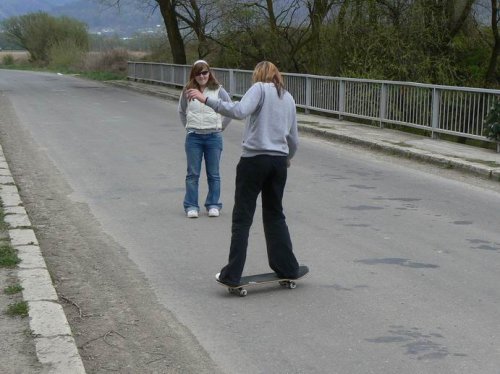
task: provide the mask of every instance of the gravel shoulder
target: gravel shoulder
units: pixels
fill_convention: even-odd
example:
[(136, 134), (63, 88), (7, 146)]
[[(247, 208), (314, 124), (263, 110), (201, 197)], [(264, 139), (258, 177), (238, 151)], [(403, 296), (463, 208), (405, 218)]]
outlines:
[(18, 284), (17, 269), (0, 268), (0, 285), (1, 289), (0, 296), (0, 337), (0, 351), (2, 352), (0, 356), (0, 372), (4, 373), (21, 374), (34, 374), (42, 372), (42, 367), (36, 357), (34, 341), (30, 331), (29, 322), (27, 317), (11, 316), (6, 314), (9, 305), (22, 301), (22, 294), (7, 295), (4, 291), (6, 287), (16, 284)]
[[(27, 133), (23, 132), (7, 99), (3, 95), (0, 99), (3, 126), (0, 135), (0, 140), (18, 189), (35, 231), (45, 260), (71, 328), (87, 372), (92, 373), (108, 372), (135, 373), (218, 373), (220, 370), (186, 327), (179, 323), (169, 311), (159, 304), (147, 280), (128, 257), (124, 249), (102, 231), (85, 204), (78, 203), (70, 198), (72, 191), (51, 161)], [(27, 352), (32, 348), (28, 335), (24, 338), (28, 347)], [(16, 330), (25, 330), (25, 325), (19, 325)]]

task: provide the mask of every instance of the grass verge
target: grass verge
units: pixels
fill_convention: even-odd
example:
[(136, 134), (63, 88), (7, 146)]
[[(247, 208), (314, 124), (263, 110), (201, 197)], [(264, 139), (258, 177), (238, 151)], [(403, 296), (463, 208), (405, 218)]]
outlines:
[(8, 295), (12, 295), (17, 294), (23, 291), (23, 287), (19, 284), (15, 284), (9, 286), (4, 289), (4, 293)]
[(10, 304), (7, 309), (7, 314), (11, 316), (14, 316), (27, 317), (29, 309), (28, 304), (26, 301), (22, 301), (11, 304)]
[(6, 243), (2, 243), (1, 245), (0, 243), (0, 266), (3, 267), (7, 267), (11, 268), (16, 266), (20, 261), (19, 257), (17, 255), (16, 251), (11, 245)]
[[(15, 268), (21, 261), (17, 254), (17, 251), (11, 245), (8, 233), (8, 224), (4, 221), (5, 213), (3, 207), (3, 203), (0, 198), (0, 268)], [(7, 306), (6, 315), (24, 317), (28, 316), (28, 305), (26, 301), (21, 300)], [(23, 298), (17, 294), (20, 294), (23, 288), (19, 283), (14, 283), (4, 288), (4, 292), (6, 295), (10, 295), (15, 299)]]

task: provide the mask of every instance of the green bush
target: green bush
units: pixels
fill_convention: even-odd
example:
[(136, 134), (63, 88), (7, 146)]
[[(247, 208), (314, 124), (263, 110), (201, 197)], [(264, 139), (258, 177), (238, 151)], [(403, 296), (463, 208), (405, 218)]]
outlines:
[(15, 61), (13, 56), (10, 54), (3, 56), (2, 60), (2, 64), (5, 65), (10, 66), (14, 65)]
[(484, 122), (485, 127), (484, 128), (484, 135), (490, 139), (496, 141), (500, 141), (500, 102), (496, 102), (491, 109), (486, 118)]
[(49, 66), (52, 68), (59, 68), (73, 70), (77, 70), (81, 65), (84, 56), (84, 52), (79, 46), (75, 45), (73, 41), (69, 39), (67, 39), (54, 43), (49, 50), (48, 55)]
[(105, 52), (91, 53), (87, 56), (85, 70), (92, 72), (106, 72), (120, 75), (125, 76), (127, 69), (127, 61), (129, 60), (129, 56), (128, 52), (124, 49), (113, 49)]

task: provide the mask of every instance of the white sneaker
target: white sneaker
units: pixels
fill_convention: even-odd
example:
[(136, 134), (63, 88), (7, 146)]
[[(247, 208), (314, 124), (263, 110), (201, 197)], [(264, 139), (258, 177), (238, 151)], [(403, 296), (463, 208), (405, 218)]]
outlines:
[(198, 218), (198, 211), (196, 210), (189, 210), (187, 213), (187, 217), (190, 218)]
[(210, 208), (208, 212), (208, 216), (211, 217), (217, 217), (221, 214), (220, 213), (219, 209), (215, 208)]

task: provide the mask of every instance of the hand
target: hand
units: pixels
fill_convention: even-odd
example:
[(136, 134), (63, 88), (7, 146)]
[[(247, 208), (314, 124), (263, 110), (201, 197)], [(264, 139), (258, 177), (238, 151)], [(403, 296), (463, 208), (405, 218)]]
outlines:
[(287, 159), (287, 164), (286, 162), (287, 165), (287, 167), (288, 169), (291, 165), (291, 160), (289, 159)]
[(205, 103), (206, 97), (197, 89), (189, 89), (186, 91), (186, 95), (189, 101), (190, 100), (195, 100), (195, 99), (203, 103)]

